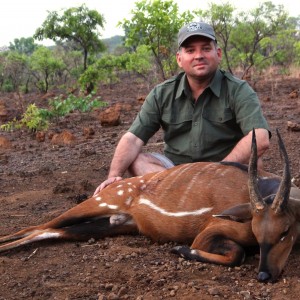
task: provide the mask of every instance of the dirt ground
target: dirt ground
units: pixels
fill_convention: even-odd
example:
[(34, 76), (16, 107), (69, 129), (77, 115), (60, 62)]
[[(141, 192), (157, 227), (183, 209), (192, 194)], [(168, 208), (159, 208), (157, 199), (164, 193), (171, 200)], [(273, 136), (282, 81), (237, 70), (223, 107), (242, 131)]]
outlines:
[[(0, 254), (0, 299), (66, 299), (70, 300), (117, 299), (274, 299), (298, 299), (300, 292), (300, 245), (295, 246), (282, 275), (277, 283), (260, 283), (256, 281), (258, 261), (258, 255), (249, 255), (241, 267), (231, 268), (184, 260), (169, 252), (175, 243), (157, 244), (142, 236), (120, 236), (97, 241), (77, 242), (48, 241), (29, 245)], [(121, 114), (121, 125), (112, 127), (101, 127), (99, 120), (99, 111), (83, 115), (74, 113), (59, 123), (52, 126), (51, 131), (70, 130), (76, 138), (72, 145), (53, 145), (48, 131), (45, 141), (41, 142), (33, 135), (25, 131), (16, 131), (12, 133), (0, 132), (0, 136), (9, 138), (11, 145), (0, 148), (0, 235), (7, 235), (25, 227), (47, 221), (72, 207), (83, 199), (92, 194), (98, 184), (106, 178), (111, 158), (118, 140), (130, 125), (141, 105), (137, 99), (149, 93), (149, 87), (140, 83), (131, 84), (125, 80), (111, 87), (104, 87), (97, 92), (110, 104), (119, 103), (125, 104)], [(265, 167), (268, 171), (281, 175), (282, 165), (277, 149), (275, 128), (279, 128), (285, 142), (290, 157), (292, 173), (296, 184), (300, 187), (300, 131), (288, 130), (287, 121), (300, 124), (300, 96), (292, 98), (291, 91), (299, 90), (300, 78), (287, 78), (275, 77), (271, 80), (260, 80), (252, 84), (259, 95), (265, 115), (271, 127), (273, 135), (271, 147), (264, 157)], [(145, 151), (162, 151), (161, 134), (158, 133), (145, 148)], [(15, 94), (1, 94), (0, 99), (14, 106), (17, 98)], [(25, 101), (47, 102), (38, 95), (25, 95)], [(87, 128), (92, 129), (94, 134), (85, 134)]]

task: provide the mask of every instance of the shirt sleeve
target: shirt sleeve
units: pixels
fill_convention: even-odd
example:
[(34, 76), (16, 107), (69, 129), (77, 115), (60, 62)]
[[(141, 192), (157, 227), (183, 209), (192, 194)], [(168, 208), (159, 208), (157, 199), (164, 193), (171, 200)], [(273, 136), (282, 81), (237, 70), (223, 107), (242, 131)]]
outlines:
[(263, 114), (261, 106), (258, 97), (256, 93), (250, 86), (247, 82), (243, 82), (243, 83), (239, 85), (237, 89), (233, 90), (233, 95), (231, 95), (231, 99), (234, 99), (233, 104), (233, 109), (235, 113), (236, 121), (239, 125), (244, 135), (248, 134), (253, 128), (264, 128), (270, 132), (268, 124)]
[(131, 126), (128, 131), (132, 133), (141, 139), (146, 144), (151, 137), (160, 129), (160, 109), (158, 104), (157, 97), (156, 88), (154, 88), (149, 94), (146, 98), (139, 112)]

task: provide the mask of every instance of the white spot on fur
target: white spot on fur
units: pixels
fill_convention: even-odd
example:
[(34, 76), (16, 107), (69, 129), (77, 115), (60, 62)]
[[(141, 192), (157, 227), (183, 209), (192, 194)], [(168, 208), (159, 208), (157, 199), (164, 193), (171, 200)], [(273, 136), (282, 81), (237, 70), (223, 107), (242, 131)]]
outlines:
[(117, 193), (117, 195), (122, 196), (124, 194), (124, 190), (119, 190)]
[(118, 209), (118, 206), (116, 205), (109, 205), (106, 203), (103, 203), (99, 204), (99, 207), (108, 207), (110, 209)]
[(129, 193), (133, 191), (132, 187), (131, 189), (130, 187), (128, 190)]
[(152, 209), (164, 215), (172, 217), (179, 217), (192, 216), (201, 215), (212, 210), (213, 208), (211, 207), (198, 209), (198, 210), (191, 211), (171, 212), (167, 211), (164, 209), (156, 205), (149, 200), (147, 199), (142, 198), (139, 200), (139, 204), (146, 205)]
[(103, 199), (100, 197), (96, 197), (95, 200), (97, 201), (101, 201)]
[(132, 183), (130, 182), (126, 183), (129, 185), (132, 185)]
[(142, 190), (146, 189), (146, 185), (144, 183), (141, 187), (141, 191)]
[(120, 208), (116, 205), (108, 205), (108, 208), (113, 209), (117, 209)]
[(145, 181), (144, 180), (140, 180), (140, 183), (144, 183)]
[(120, 188), (124, 185), (121, 184), (116, 187), (119, 188)]

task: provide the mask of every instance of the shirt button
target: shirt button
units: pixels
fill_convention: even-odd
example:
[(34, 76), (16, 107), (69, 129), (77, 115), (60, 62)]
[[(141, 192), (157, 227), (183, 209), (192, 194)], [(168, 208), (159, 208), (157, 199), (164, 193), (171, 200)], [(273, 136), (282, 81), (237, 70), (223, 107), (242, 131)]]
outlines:
[(194, 126), (197, 126), (199, 124), (196, 122), (195, 121)]

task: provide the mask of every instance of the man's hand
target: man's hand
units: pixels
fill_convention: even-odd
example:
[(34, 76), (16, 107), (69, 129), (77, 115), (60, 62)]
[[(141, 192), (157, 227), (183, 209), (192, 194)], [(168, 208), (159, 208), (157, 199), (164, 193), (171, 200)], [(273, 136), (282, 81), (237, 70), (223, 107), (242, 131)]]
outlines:
[(123, 179), (122, 177), (117, 176), (115, 177), (111, 177), (106, 180), (99, 185), (96, 189), (94, 193), (95, 196), (98, 193), (107, 186), (117, 181), (119, 181)]

